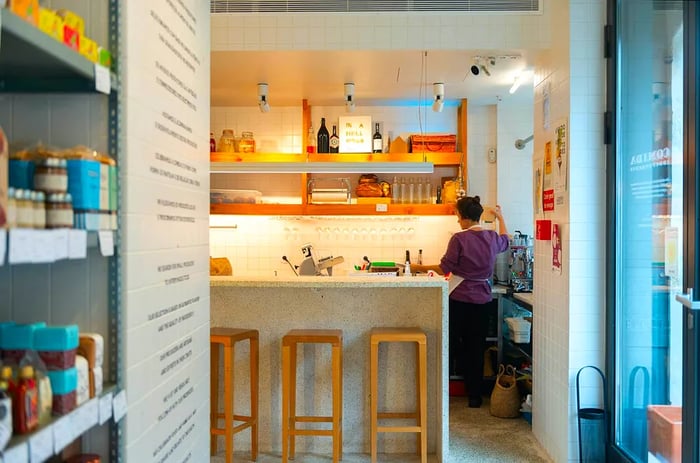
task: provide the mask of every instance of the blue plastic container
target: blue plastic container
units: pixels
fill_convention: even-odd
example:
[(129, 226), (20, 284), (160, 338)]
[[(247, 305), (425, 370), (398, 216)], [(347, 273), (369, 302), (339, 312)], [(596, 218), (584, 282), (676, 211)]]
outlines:
[(74, 367), (69, 369), (48, 371), (47, 374), (50, 380), (53, 395), (62, 395), (67, 394), (76, 390), (78, 383), (78, 374), (77, 369)]
[(31, 161), (14, 159), (9, 161), (9, 186), (18, 189), (34, 189), (34, 176), (35, 164)]
[(62, 370), (70, 368), (75, 365), (75, 359), (77, 348), (79, 344), (79, 330), (77, 325), (69, 325), (65, 326), (51, 326), (37, 329), (34, 334), (34, 348), (46, 365), (47, 369), (52, 370)]
[(100, 164), (98, 161), (76, 159), (67, 161), (68, 181), (68, 191), (72, 197), (72, 202), (74, 210), (98, 210), (100, 205)]
[(26, 324), (11, 324), (3, 325), (0, 337), (0, 349), (6, 350), (15, 349), (21, 349), (25, 350), (34, 348), (33, 340), (35, 331), (46, 326), (46, 322), (36, 322), (38, 323)]

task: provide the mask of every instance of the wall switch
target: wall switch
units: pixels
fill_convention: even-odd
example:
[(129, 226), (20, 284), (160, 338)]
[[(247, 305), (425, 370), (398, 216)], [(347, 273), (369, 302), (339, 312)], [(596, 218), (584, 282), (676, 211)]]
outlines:
[(496, 161), (496, 152), (495, 148), (489, 148), (487, 154), (487, 158), (489, 163), (495, 163)]

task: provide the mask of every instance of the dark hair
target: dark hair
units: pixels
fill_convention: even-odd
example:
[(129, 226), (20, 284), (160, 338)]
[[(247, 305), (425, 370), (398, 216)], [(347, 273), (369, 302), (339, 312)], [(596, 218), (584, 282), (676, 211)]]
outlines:
[(471, 220), (477, 222), (479, 221), (483, 212), (483, 208), (480, 203), (480, 197), (478, 196), (470, 197), (466, 196), (461, 198), (457, 202), (457, 210), (461, 218)]

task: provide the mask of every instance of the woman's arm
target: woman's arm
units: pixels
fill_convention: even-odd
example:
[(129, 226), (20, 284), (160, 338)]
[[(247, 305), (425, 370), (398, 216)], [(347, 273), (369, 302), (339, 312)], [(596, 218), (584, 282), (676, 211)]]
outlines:
[(499, 229), (498, 233), (502, 235), (506, 235), (508, 234), (506, 224), (501, 211), (501, 207), (497, 205), (494, 209), (493, 211), (495, 216), (498, 220), (499, 224)]
[(439, 265), (427, 265), (415, 264), (411, 264), (411, 269), (413, 272), (417, 272), (426, 273), (431, 270), (441, 275), (444, 273)]

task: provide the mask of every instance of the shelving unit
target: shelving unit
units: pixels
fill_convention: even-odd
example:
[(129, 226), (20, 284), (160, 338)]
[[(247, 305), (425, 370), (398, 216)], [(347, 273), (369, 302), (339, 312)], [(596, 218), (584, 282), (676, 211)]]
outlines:
[(523, 358), (532, 363), (532, 335), (529, 343), (517, 343), (506, 337), (504, 326), (505, 323), (504, 318), (512, 316), (527, 316), (532, 317), (532, 312), (533, 308), (531, 304), (515, 297), (511, 294), (500, 295), (498, 309), (498, 364), (505, 363), (507, 354), (514, 354)]
[[(118, 288), (121, 284), (118, 249), (113, 257), (104, 257), (100, 251), (96, 233), (89, 233), (86, 240), (86, 255), (81, 259), (51, 259), (46, 255), (43, 263), (3, 264), (0, 268), (0, 321), (23, 323), (45, 321), (50, 325), (77, 324), (81, 332), (98, 332), (105, 338), (104, 393), (67, 414), (59, 417), (30, 434), (13, 437), (5, 451), (5, 461), (23, 461), (40, 462), (60, 454), (63, 448), (79, 439), (82, 450), (100, 454), (105, 461), (120, 461), (120, 432), (118, 424), (106, 417), (108, 413), (122, 416), (126, 408), (118, 408), (115, 397), (124, 397), (121, 381), (121, 314)], [(0, 125), (6, 125), (12, 143), (12, 132), (20, 134), (23, 142), (39, 141), (50, 142), (53, 136), (76, 144), (97, 143), (96, 149), (105, 150), (119, 159), (119, 128), (118, 79), (115, 73), (91, 62), (75, 51), (52, 38), (6, 9), (0, 8), (0, 90), (5, 100), (0, 112)], [(114, 57), (118, 56), (119, 32), (118, 28), (119, 0), (102, 0), (103, 5), (92, 7), (78, 0), (62, 4), (69, 9), (73, 5), (77, 11), (98, 11), (108, 16), (108, 30), (102, 32), (106, 37), (99, 42), (107, 44)], [(48, 231), (36, 231), (42, 240), (58, 235)], [(119, 243), (121, 232), (117, 229), (114, 242)], [(79, 112), (89, 110), (89, 116)]]
[[(435, 166), (455, 168), (455, 178), (461, 166), (462, 182), (466, 185), (467, 147), (467, 100), (463, 99), (458, 110), (458, 123), (457, 146), (461, 151), (452, 153), (434, 152), (402, 153), (345, 153), (337, 154), (243, 153), (211, 153), (211, 173), (225, 171), (231, 163), (258, 163), (269, 164), (272, 171), (275, 163), (298, 163), (303, 170), (303, 163), (326, 163), (331, 164), (346, 163), (367, 165), (367, 173), (373, 173), (371, 163), (431, 163)], [(307, 199), (308, 195), (307, 184), (311, 174), (299, 173), (300, 182), (299, 195), (302, 204), (211, 204), (210, 214), (264, 215), (448, 215), (454, 215), (454, 204), (310, 204)], [(302, 133), (307, 133), (311, 117), (311, 108), (305, 99), (302, 105)]]

